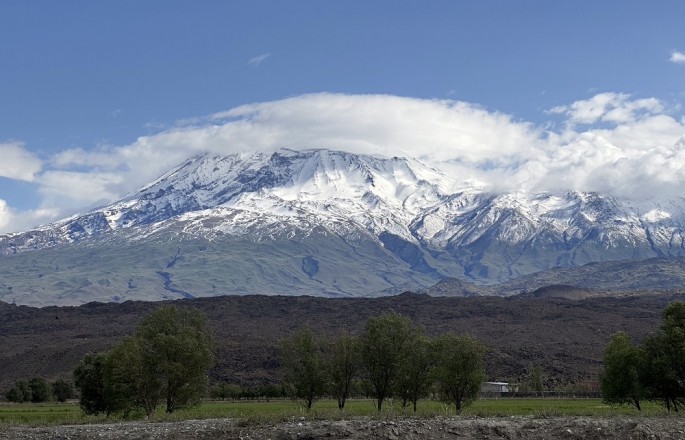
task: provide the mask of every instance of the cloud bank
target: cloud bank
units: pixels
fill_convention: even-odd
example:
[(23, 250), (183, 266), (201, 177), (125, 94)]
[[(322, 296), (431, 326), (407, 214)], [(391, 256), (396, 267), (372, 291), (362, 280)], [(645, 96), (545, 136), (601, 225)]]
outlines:
[[(389, 156), (412, 156), (445, 171), (456, 180), (478, 185), (489, 191), (562, 191), (572, 189), (601, 192), (628, 198), (646, 198), (656, 195), (685, 196), (685, 118), (675, 115), (678, 110), (655, 98), (639, 99), (620, 93), (600, 93), (588, 99), (549, 109), (552, 118), (562, 118), (559, 130), (551, 130), (471, 103), (449, 100), (432, 100), (384, 95), (355, 95), (320, 93), (299, 96), (276, 101), (248, 104), (201, 118), (191, 119), (172, 129), (139, 138), (130, 145), (103, 147), (94, 150), (70, 149), (60, 152), (42, 164), (19, 144), (1, 144), (9, 151), (14, 151), (18, 168), (0, 168), (0, 175), (34, 181), (45, 199), (43, 210), (55, 208), (62, 216), (67, 208), (87, 207), (112, 201), (150, 181), (192, 155), (205, 152), (224, 154), (258, 150), (325, 148)], [(18, 227), (21, 214), (0, 209), (0, 230), (4, 230), (28, 228), (31, 224)]]

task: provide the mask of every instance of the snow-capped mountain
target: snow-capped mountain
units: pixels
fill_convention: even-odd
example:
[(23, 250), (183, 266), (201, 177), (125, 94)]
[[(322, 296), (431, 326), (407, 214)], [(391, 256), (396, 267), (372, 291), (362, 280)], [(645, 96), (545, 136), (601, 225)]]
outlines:
[[(240, 293), (307, 293), (325, 295), (360, 295), (406, 286), (424, 286), (449, 276), (490, 283), (557, 266), (575, 266), (591, 262), (655, 256), (679, 256), (685, 253), (685, 200), (681, 198), (628, 201), (601, 194), (576, 192), (489, 194), (478, 188), (456, 182), (445, 174), (411, 158), (386, 158), (325, 150), (294, 151), (285, 149), (272, 153), (249, 153), (220, 156), (210, 154), (193, 157), (153, 182), (110, 205), (31, 231), (0, 236), (0, 280), (7, 285), (2, 266), (25, 254), (63, 255), (70, 252), (80, 255), (127, 255), (126, 249), (143, 249), (135, 267), (153, 264), (146, 286), (156, 297)], [(95, 276), (82, 267), (78, 284), (55, 278), (59, 295), (68, 295), (73, 303), (93, 299), (118, 300), (134, 298), (135, 281), (128, 280), (121, 293), (113, 295), (112, 279), (125, 278), (115, 258), (107, 270), (100, 266)], [(181, 267), (187, 265), (188, 275), (203, 264), (216, 264), (234, 257), (234, 266), (212, 274), (211, 290), (197, 280), (179, 285)], [(11, 287), (2, 299), (24, 300), (52, 289), (43, 281)], [(184, 250), (182, 243), (201, 242), (198, 247), (217, 251), (197, 267), (188, 263), (195, 251)], [(151, 243), (164, 249), (145, 256)], [(230, 251), (240, 248), (240, 258)]]
[(135, 235), (145, 236), (152, 231), (169, 226), (168, 220), (187, 223), (183, 231), (204, 235), (218, 232), (236, 235), (266, 236), (296, 227), (305, 231), (324, 223), (339, 231), (359, 228), (377, 234), (384, 231), (395, 232), (410, 238), (409, 225), (414, 218), (428, 207), (434, 206), (450, 194), (454, 183), (440, 172), (412, 159), (397, 158), (387, 159), (321, 150), (300, 152), (281, 150), (275, 153), (236, 154), (229, 156), (205, 155), (194, 157), (158, 179), (111, 205), (21, 234), (11, 234), (0, 239), (1, 250), (5, 254), (69, 243), (119, 230), (128, 230)]

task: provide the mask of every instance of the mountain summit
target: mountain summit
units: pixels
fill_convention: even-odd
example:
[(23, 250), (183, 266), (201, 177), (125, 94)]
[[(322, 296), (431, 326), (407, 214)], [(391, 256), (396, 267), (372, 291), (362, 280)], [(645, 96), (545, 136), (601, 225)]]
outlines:
[(150, 184), (112, 204), (34, 230), (0, 236), (0, 300), (39, 305), (168, 298), (248, 293), (356, 296), (433, 284), (448, 276), (483, 283), (499, 282), (555, 266), (576, 266), (598, 261), (658, 256), (681, 256), (685, 250), (685, 199), (622, 200), (606, 195), (582, 192), (489, 194), (478, 188), (459, 184), (443, 173), (411, 158), (386, 158), (325, 150), (296, 151), (284, 149), (271, 153), (247, 153), (224, 156), (208, 154), (193, 157)]

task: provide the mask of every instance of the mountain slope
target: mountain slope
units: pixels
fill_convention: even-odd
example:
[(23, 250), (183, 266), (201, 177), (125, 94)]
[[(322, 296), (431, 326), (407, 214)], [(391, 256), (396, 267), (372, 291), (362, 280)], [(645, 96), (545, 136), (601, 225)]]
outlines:
[[(32, 304), (75, 304), (92, 300), (156, 299), (246, 293), (356, 296), (429, 286), (448, 276), (483, 284), (505, 281), (553, 267), (577, 267), (593, 262), (684, 255), (685, 202), (682, 198), (627, 201), (604, 195), (571, 191), (559, 194), (539, 193), (488, 194), (480, 188), (459, 184), (441, 172), (412, 159), (379, 157), (324, 150), (282, 151), (221, 156), (208, 154), (193, 157), (153, 182), (110, 205), (30, 231), (0, 237), (0, 300)], [(139, 279), (138, 288), (129, 288), (129, 279)]]

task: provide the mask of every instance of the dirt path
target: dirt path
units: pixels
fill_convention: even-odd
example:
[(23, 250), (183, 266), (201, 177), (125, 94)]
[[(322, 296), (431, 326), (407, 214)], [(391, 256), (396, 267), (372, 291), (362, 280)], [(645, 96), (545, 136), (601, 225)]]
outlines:
[(19, 426), (0, 431), (0, 440), (46, 440), (124, 439), (128, 440), (161, 439), (180, 440), (195, 439), (294, 440), (327, 439), (347, 439), (351, 440), (382, 439), (396, 440), (403, 439), (532, 439), (622, 439), (645, 440), (685, 439), (685, 418), (673, 417), (572, 417), (543, 419), (528, 417), (492, 418), (458, 417), (441, 417), (428, 419), (408, 418), (385, 422), (368, 418), (334, 421), (297, 421), (261, 426), (243, 426), (234, 420), (226, 419), (191, 420), (180, 422), (136, 422), (109, 424), (73, 425), (33, 428)]

